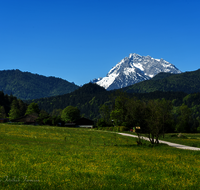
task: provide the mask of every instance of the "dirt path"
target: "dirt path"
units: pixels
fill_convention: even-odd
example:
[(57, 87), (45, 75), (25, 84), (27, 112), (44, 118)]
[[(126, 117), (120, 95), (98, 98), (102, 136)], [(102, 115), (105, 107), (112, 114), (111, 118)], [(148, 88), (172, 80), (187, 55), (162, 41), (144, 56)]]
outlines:
[[(183, 149), (193, 150), (200, 151), (200, 148), (188, 146), (174, 143), (168, 142), (167, 141), (159, 140), (160, 143), (163, 143), (176, 148)], [(138, 138), (138, 136), (129, 134), (121, 133), (117, 133), (124, 136), (128, 136), (136, 138)], [(143, 139), (148, 141), (150, 140), (146, 137), (143, 137)]]

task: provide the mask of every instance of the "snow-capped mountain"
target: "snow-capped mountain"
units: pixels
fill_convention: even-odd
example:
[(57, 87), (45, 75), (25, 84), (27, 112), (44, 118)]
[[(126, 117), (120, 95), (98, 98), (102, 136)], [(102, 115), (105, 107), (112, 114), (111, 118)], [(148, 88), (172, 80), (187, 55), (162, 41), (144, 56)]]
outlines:
[(155, 59), (149, 56), (141, 56), (135, 53), (134, 53), (123, 59), (114, 67), (110, 70), (106, 77), (95, 79), (92, 82), (97, 84), (103, 87), (108, 90), (110, 90), (122, 88), (142, 81), (147, 80), (153, 77), (157, 74), (161, 72), (165, 72), (177, 74), (182, 72), (178, 69), (172, 64), (168, 62), (163, 59)]

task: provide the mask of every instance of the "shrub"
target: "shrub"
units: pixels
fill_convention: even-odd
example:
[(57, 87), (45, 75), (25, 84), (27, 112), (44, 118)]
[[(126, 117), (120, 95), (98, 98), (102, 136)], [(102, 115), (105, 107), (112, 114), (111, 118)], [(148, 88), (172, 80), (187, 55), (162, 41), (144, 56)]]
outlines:
[(14, 125), (24, 125), (24, 122), (10, 122), (7, 124)]
[(128, 129), (128, 128), (124, 126), (120, 126), (119, 129), (120, 132), (127, 131)]
[(106, 127), (107, 125), (107, 123), (102, 119), (100, 119), (97, 123), (98, 128), (101, 127)]
[(128, 128), (124, 126), (116, 126), (114, 127), (98, 127), (98, 130), (103, 130), (110, 131), (119, 132), (128, 131)]
[(197, 128), (197, 133), (200, 133), (200, 127)]

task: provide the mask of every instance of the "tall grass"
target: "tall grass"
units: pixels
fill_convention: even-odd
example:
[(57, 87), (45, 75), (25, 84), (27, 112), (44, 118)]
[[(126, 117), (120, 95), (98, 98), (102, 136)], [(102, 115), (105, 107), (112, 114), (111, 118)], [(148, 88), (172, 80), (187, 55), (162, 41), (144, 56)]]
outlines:
[(85, 129), (60, 128), (54, 127), (30, 126), (18, 126), (2, 124), (0, 126), (0, 189), (95, 189), (188, 189), (198, 189), (200, 184), (199, 179), (200, 167), (200, 152), (177, 149), (164, 145), (150, 147), (148, 143), (144, 146), (137, 146), (134, 138), (117, 135), (116, 133), (110, 133)]

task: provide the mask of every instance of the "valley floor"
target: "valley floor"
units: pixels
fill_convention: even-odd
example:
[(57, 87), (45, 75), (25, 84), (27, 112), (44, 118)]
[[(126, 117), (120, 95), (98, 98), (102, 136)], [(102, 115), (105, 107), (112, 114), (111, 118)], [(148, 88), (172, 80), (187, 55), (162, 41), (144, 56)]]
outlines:
[[(199, 189), (200, 185), (199, 175), (200, 171), (200, 151), (178, 149), (162, 144), (158, 146), (153, 146), (146, 140), (143, 146), (138, 146), (135, 138), (126, 134), (122, 135), (117, 133), (112, 133), (100, 130), (90, 129), (60, 127), (15, 125), (7, 124), (0, 124), (0, 190), (20, 190), (24, 189), (51, 190), (51, 189), (62, 190), (92, 189), (99, 190), (137, 190), (152, 189), (156, 190), (160, 189), (169, 190), (173, 189), (190, 190)], [(200, 134), (184, 134), (188, 139), (180, 139), (169, 134), (165, 134), (165, 140), (169, 141), (173, 139), (178, 142), (191, 141), (198, 143)], [(189, 139), (189, 137), (197, 138), (195, 139)]]

